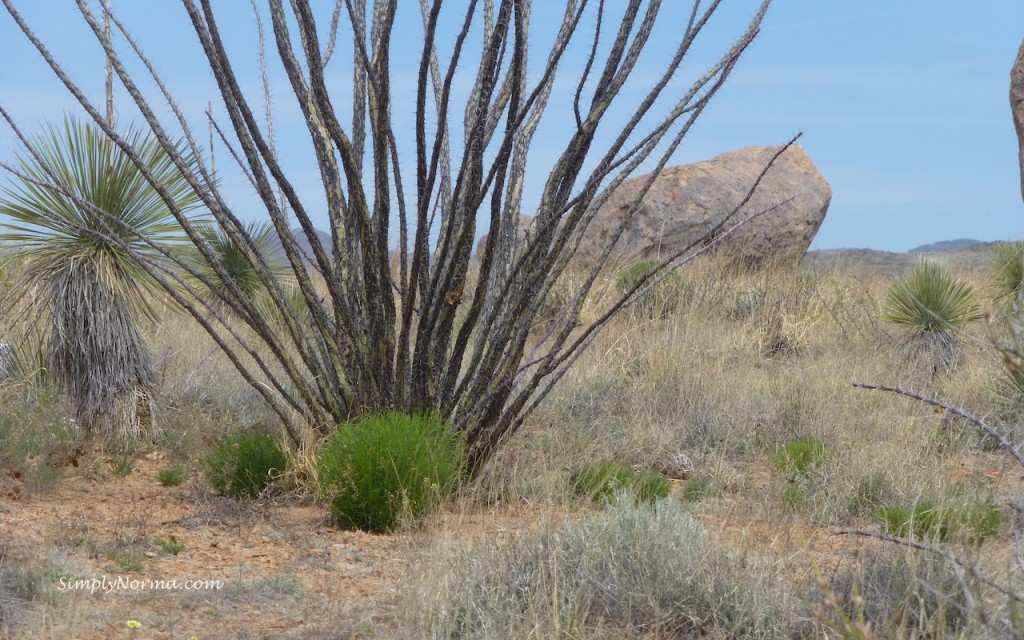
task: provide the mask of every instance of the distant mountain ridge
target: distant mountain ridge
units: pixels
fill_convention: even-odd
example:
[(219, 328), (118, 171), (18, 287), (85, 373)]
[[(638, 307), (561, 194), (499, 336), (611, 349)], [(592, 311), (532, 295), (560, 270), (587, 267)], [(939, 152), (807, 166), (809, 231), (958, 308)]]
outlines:
[[(290, 231), (298, 246), (303, 257), (303, 261), (308, 263), (314, 261), (312, 247), (306, 235), (301, 228), (292, 228)], [(315, 230), (317, 239), (325, 252), (329, 252), (331, 245), (331, 238), (329, 234), (316, 228)]]
[(979, 244), (983, 242), (975, 239), (963, 239), (946, 240), (919, 246), (909, 250), (908, 253), (919, 253), (947, 251), (962, 249), (970, 247)]

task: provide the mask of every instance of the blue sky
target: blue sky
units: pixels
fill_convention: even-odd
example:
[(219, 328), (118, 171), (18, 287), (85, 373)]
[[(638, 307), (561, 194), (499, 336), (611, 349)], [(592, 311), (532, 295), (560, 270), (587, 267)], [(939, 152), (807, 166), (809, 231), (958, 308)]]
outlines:
[[(1024, 34), (1024, 1), (992, 0), (976, 3), (864, 0), (775, 0), (757, 41), (671, 162), (675, 164), (696, 161), (748, 145), (779, 144), (803, 130), (802, 144), (833, 188), (832, 208), (812, 248), (866, 247), (899, 252), (927, 242), (963, 237), (991, 240), (1024, 237), (1024, 204), (1021, 200), (1015, 136), (1008, 106), (1008, 72)], [(216, 94), (183, 9), (174, 0), (111, 0), (155, 60), (199, 132), (205, 136), (202, 113), (209, 101), (217, 112)], [(0, 11), (0, 101), (29, 133), (77, 107), (5, 13)], [(103, 59), (71, 0), (14, 0), (16, 4), (95, 100), (102, 97)], [(315, 212), (322, 192), (301, 135), (304, 130), (278, 67), (270, 65), (276, 127), (283, 160)], [(225, 36), (238, 52), (237, 65), (256, 104), (261, 103), (254, 18), (244, 0), (215, 0)], [(395, 118), (400, 130), (411, 123), (411, 91), (417, 55), (418, 3), (402, 0), (393, 66), (396, 72)], [(542, 185), (544, 164), (558, 152), (559, 133), (573, 117), (554, 99), (538, 137), (526, 189), (526, 206)], [(726, 0), (703, 47), (695, 50), (693, 72), (700, 71), (730, 34), (735, 36), (756, 3), (752, 0)], [(655, 66), (686, 2), (671, 0), (633, 87), (638, 92)], [(259, 218), (259, 204), (236, 174), (232, 179), (224, 152), (218, 152), (227, 195), (246, 218)], [(538, 66), (543, 58), (540, 48), (562, 11), (555, 3), (536, 2), (534, 24), (538, 42), (530, 63)], [(346, 72), (350, 46), (341, 46), (329, 80), (341, 102), (350, 95)], [(0, 125), (0, 159), (11, 160), (14, 138), (8, 128)], [(121, 122), (134, 118), (124, 96), (118, 95)], [(333, 2), (314, 2), (325, 18)], [(459, 75), (463, 85), (468, 86), (468, 74)]]

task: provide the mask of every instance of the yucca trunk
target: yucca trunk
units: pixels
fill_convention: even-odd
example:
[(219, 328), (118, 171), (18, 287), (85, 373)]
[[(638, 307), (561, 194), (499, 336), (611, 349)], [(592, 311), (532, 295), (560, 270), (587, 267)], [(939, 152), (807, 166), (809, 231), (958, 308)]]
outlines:
[(49, 300), (53, 331), (49, 351), (49, 375), (68, 392), (73, 402), (76, 421), (86, 432), (98, 436), (113, 448), (124, 448), (156, 433), (151, 394), (155, 379), (148, 350), (136, 325), (136, 315), (131, 307), (104, 283), (100, 270), (92, 261), (80, 264), (70, 263), (53, 279), (47, 292)]

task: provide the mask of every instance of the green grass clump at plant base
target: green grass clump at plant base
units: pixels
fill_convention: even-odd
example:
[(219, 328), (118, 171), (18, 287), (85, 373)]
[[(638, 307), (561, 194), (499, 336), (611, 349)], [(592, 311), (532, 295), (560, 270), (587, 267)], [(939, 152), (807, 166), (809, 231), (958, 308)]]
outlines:
[(463, 477), (465, 452), (460, 434), (451, 430), (445, 421), (435, 414), (407, 414), (388, 412), (367, 417), (357, 422), (340, 426), (321, 454), (317, 467), (322, 492), (339, 524), (345, 527), (378, 533), (393, 531), (406, 516), (415, 521), (441, 504), (458, 488)]
[(636, 471), (629, 467), (617, 462), (604, 460), (594, 464), (581, 466), (571, 471), (569, 481), (574, 493), (581, 496), (589, 497), (597, 501), (608, 500), (623, 492), (628, 492), (637, 500), (643, 502), (653, 502), (670, 494), (671, 482), (666, 476), (650, 471)]
[(268, 486), (275, 476), (285, 470), (286, 458), (277, 442), (267, 434), (237, 434), (229, 437), (212, 451), (206, 458), (206, 474), (210, 483), (218, 494), (236, 498), (245, 497), (256, 497)]

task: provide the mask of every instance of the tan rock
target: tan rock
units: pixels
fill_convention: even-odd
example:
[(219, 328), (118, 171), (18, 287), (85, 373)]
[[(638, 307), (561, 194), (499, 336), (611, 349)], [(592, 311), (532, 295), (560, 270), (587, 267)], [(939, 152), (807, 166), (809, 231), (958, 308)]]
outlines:
[[(615, 246), (611, 260), (624, 265), (635, 260), (667, 257), (704, 238), (718, 222), (740, 205), (764, 168), (781, 147), (748, 147), (741, 150), (726, 153), (707, 161), (664, 169), (643, 199), (641, 206)], [(755, 193), (726, 227), (755, 213), (783, 203), (776, 209), (749, 222), (723, 243), (722, 248), (752, 267), (775, 261), (797, 261), (802, 258), (825, 217), (831, 198), (831, 188), (801, 147), (794, 145), (779, 157), (764, 177)], [(584, 261), (597, 255), (607, 244), (645, 182), (647, 175), (625, 181), (595, 216), (576, 256)]]

